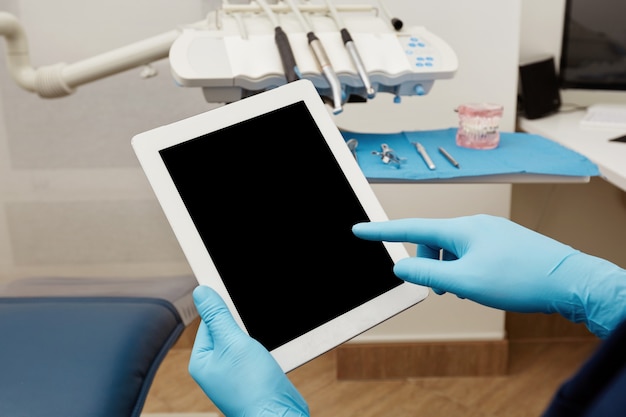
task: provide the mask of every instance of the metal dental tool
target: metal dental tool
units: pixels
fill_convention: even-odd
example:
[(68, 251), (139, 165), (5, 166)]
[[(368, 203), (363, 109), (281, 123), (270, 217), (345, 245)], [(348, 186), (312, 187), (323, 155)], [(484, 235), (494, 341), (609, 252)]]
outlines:
[(417, 151), (420, 155), (426, 164), (429, 169), (432, 170), (436, 169), (436, 167), (432, 160), (421, 143), (417, 142), (412, 142), (412, 144), (416, 147)]
[(380, 156), (383, 163), (387, 164), (392, 163), (396, 164), (398, 166), (407, 158), (401, 158), (396, 155), (394, 150), (385, 143), (381, 143), (381, 152), (376, 151), (372, 151), (372, 154)]
[(330, 86), (332, 92), (333, 108), (333, 113), (337, 114), (342, 112), (343, 93), (341, 88), (341, 84), (334, 70), (323, 46), (321, 42), (315, 34), (309, 24), (303, 16), (298, 7), (294, 4), (293, 0), (286, 0), (289, 6), (299, 20), (302, 26), (307, 33), (307, 37), (309, 45), (326, 79)]
[(326, 0), (327, 7), (340, 30), (341, 36), (345, 47), (348, 51), (354, 65), (365, 87), (367, 96), (370, 99), (375, 97), (375, 91), (372, 85), (368, 74), (365, 68), (361, 58), (349, 32), (337, 10), (331, 0)]
[(356, 161), (358, 162), (358, 158), (357, 156), (356, 149), (358, 145), (358, 141), (356, 139), (352, 138), (353, 139), (349, 139), (346, 143)]
[(275, 42), (279, 51), (286, 79), (288, 83), (299, 79), (300, 77), (299, 72), (295, 58), (289, 42), (288, 37), (280, 25), (278, 19), (265, 0), (256, 0), (256, 1), (273, 23), (275, 31)]
[(438, 149), (441, 154), (455, 167), (460, 169), (460, 164), (454, 158), (451, 154), (446, 151), (443, 147), (439, 147)]

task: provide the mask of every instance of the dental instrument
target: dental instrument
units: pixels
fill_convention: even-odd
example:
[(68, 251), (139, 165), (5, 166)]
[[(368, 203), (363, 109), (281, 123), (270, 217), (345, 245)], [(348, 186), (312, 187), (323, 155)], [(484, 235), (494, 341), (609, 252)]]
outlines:
[(452, 157), (453, 156), (442, 147), (439, 147), (438, 149), (441, 154), (455, 167), (460, 169), (460, 165), (456, 159)]
[(429, 155), (422, 144), (418, 142), (412, 142), (412, 144), (416, 147), (417, 151), (420, 155), (429, 169), (432, 170), (436, 169), (436, 167)]
[(365, 87), (367, 96), (370, 99), (375, 97), (375, 91), (372, 86), (370, 79), (351, 35), (344, 23), (336, 8), (332, 2), (332, 0), (325, 0), (328, 8), (341, 33), (342, 40), (346, 49), (347, 49), (358, 73)]
[(381, 157), (381, 161), (386, 164), (392, 163), (399, 167), (401, 163), (406, 159), (401, 157), (397, 156), (394, 150), (385, 143), (381, 143), (381, 151), (372, 151), (372, 155), (377, 155)]
[(342, 106), (343, 96), (340, 81), (332, 66), (327, 54), (321, 42), (314, 32), (311, 25), (307, 22), (297, 6), (294, 4), (293, 0), (285, 0), (299, 21), (306, 33), (308, 43), (313, 54), (321, 69), (324, 76), (329, 84), (332, 93), (333, 109), (333, 114), (340, 114), (343, 110)]
[(275, 36), (275, 42), (279, 52), (283, 66), (287, 82), (291, 82), (299, 79), (300, 75), (294, 55), (287, 35), (281, 26), (276, 16), (265, 0), (255, 0), (272, 22), (274, 26)]
[(354, 158), (358, 163), (358, 156), (357, 158), (356, 148), (358, 147), (358, 143), (357, 139), (351, 138), (346, 143)]

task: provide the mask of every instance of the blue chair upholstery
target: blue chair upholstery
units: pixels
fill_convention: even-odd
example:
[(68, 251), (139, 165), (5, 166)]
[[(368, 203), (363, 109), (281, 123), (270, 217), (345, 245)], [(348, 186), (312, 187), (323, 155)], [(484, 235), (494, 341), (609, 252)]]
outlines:
[(171, 302), (162, 298), (97, 296), (83, 297), (56, 297), (0, 297), (0, 416), (15, 417), (136, 417), (140, 415), (149, 389), (158, 368), (167, 353), (186, 327), (177, 310)]

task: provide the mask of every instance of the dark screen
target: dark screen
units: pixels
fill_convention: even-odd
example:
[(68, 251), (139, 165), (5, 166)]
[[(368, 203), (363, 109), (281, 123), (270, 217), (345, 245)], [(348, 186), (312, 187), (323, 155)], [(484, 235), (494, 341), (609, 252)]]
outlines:
[(304, 103), (300, 102), (163, 150), (161, 155), (212, 259), (251, 336), (271, 350), (402, 283), (392, 272), (393, 262), (380, 242), (370, 242), (356, 238), (351, 231), (352, 225), (368, 219), (361, 205)]
[(626, 17), (626, 0), (567, 0), (566, 6), (559, 75), (560, 83), (562, 88), (576, 88), (606, 90), (626, 90), (626, 33), (624, 21)]

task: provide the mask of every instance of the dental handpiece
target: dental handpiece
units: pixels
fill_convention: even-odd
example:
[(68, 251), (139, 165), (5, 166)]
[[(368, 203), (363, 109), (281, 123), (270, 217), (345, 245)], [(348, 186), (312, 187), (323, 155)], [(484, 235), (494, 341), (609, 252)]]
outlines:
[(293, 51), (292, 50), (287, 35), (280, 26), (275, 26), (275, 42), (278, 49), (286, 79), (288, 83), (299, 79), (298, 68)]
[(299, 70), (287, 35), (280, 25), (277, 18), (265, 0), (256, 0), (257, 4), (263, 9), (265, 13), (272, 22), (274, 26), (274, 38), (283, 67), (286, 79), (288, 83), (299, 79)]
[(360, 77), (366, 89), (367, 97), (371, 99), (375, 97), (375, 91), (371, 83), (368, 75), (361, 58), (348, 30), (343, 27), (340, 31), (344, 44), (350, 55)]
[(333, 113), (336, 114), (341, 113), (343, 109), (342, 104), (343, 99), (341, 85), (339, 79), (331, 65), (328, 57), (321, 42), (313, 32), (308, 32), (307, 36), (309, 44), (314, 54), (331, 89), (333, 98)]
[(311, 25), (307, 21), (299, 9), (292, 0), (285, 0), (295, 15), (299, 20), (301, 25), (306, 32), (309, 45), (318, 64), (332, 91), (333, 113), (337, 114), (342, 112), (343, 94), (341, 87), (341, 84), (334, 70), (321, 42), (315, 34)]
[(367, 97), (371, 99), (375, 96), (375, 91), (370, 81), (369, 76), (351, 36), (335, 6), (333, 5), (332, 0), (326, 0), (326, 4), (338, 28), (339, 28), (343, 43), (349, 54), (358, 74), (362, 81), (366, 90)]

